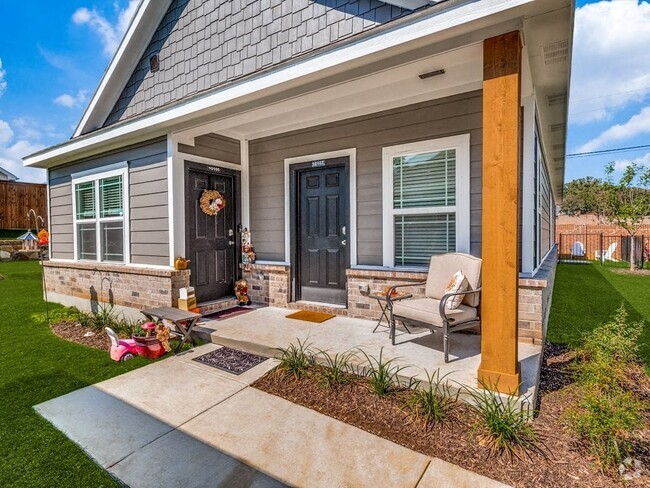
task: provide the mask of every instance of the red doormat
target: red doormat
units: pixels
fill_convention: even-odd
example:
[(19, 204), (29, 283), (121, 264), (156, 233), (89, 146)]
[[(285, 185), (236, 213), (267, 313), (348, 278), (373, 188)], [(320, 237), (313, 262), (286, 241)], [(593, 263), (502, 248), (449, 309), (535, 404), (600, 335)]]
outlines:
[(255, 309), (238, 306), (229, 309), (223, 310), (206, 315), (203, 316), (203, 320), (221, 320), (229, 318), (249, 312), (253, 311)]

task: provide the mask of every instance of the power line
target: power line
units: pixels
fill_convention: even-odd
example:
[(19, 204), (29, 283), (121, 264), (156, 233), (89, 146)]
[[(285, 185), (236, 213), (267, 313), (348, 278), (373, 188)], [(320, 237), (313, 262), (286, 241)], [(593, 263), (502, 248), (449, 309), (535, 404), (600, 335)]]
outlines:
[(635, 146), (621, 148), (617, 148), (597, 151), (585, 152), (569, 154), (566, 155), (566, 158), (585, 157), (595, 155), (606, 154), (631, 151), (635, 150), (644, 149), (650, 148), (650, 144), (645, 145)]

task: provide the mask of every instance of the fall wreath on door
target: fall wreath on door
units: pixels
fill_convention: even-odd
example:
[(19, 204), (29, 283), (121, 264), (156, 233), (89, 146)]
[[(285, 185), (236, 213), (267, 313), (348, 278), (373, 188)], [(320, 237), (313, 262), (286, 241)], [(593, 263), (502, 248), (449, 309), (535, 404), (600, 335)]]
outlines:
[(200, 201), (200, 207), (203, 212), (208, 215), (214, 216), (220, 211), (224, 209), (226, 205), (226, 201), (222, 194), (215, 190), (204, 190), (201, 196)]

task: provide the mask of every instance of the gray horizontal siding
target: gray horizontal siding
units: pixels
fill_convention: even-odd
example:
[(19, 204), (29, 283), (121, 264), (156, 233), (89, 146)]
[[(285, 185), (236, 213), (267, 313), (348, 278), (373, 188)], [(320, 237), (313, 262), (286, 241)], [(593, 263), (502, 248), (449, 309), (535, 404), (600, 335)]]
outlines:
[(471, 252), (479, 257), (481, 253), (481, 204), (482, 94), (478, 91), (464, 94), (293, 132), (256, 140), (250, 142), (250, 169), (251, 225), (259, 260), (284, 261), (284, 159), (350, 148), (357, 148), (357, 221), (358, 263), (362, 265), (382, 265), (382, 155), (383, 147), (468, 133), (470, 134)]
[[(409, 15), (413, 11), (389, 5), (377, 0), (341, 0), (334, 2), (299, 0), (240, 0), (234, 1), (174, 0), (168, 10), (105, 123), (106, 126), (156, 109), (223, 84), (372, 29), (393, 20)], [(158, 53), (160, 70), (152, 74), (149, 67), (150, 56)]]
[(184, 153), (207, 158), (239, 165), (241, 164), (241, 160), (240, 141), (215, 134), (207, 134), (195, 138), (193, 146), (182, 144), (178, 144), (179, 151)]
[(60, 183), (50, 187), (50, 246), (52, 257), (60, 259), (74, 259), (73, 243), (72, 202), (71, 183)]
[(72, 175), (79, 172), (101, 168), (117, 163), (128, 162), (129, 173), (131, 262), (137, 264), (169, 265), (169, 230), (168, 207), (167, 157), (166, 140), (161, 139), (155, 141), (75, 162), (50, 170), (50, 217), (52, 236), (52, 257), (56, 259), (74, 259), (73, 238)]

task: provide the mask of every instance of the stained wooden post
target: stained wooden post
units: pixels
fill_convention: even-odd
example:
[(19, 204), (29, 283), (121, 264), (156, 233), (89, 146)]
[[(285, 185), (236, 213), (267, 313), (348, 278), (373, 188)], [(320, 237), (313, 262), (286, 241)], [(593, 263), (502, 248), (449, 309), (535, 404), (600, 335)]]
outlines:
[(518, 290), (519, 258), (519, 175), (520, 111), (521, 101), (520, 88), (522, 48), (519, 31), (484, 40), (483, 123), (482, 204), (482, 311), (481, 350), (482, 358), (478, 373), (479, 382), (505, 393), (516, 391), (521, 381), (518, 359)]

